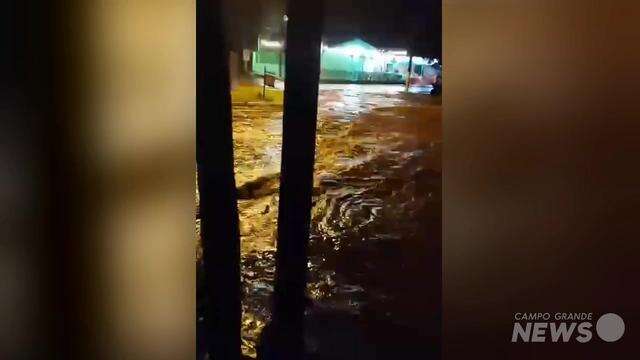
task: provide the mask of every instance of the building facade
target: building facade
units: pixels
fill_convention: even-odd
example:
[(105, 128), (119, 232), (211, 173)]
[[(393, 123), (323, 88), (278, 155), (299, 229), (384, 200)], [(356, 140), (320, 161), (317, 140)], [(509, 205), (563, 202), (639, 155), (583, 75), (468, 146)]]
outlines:
[[(358, 38), (332, 46), (322, 45), (321, 52), (321, 64), (320, 81), (325, 82), (348, 83), (404, 83), (408, 74), (409, 58), (405, 50), (391, 49), (379, 49)], [(252, 63), (252, 72), (258, 76), (267, 73), (283, 79), (285, 74), (284, 47), (283, 41), (259, 39), (258, 50), (253, 52)], [(413, 56), (411, 82), (432, 83), (440, 70), (434, 66), (437, 61)]]

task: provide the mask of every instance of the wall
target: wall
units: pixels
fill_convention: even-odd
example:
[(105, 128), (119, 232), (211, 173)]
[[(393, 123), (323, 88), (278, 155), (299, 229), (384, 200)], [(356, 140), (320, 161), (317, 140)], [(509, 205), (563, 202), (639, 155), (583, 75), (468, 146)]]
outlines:
[[(252, 72), (258, 75), (263, 75), (266, 67), (267, 73), (273, 74), (282, 79), (285, 72), (285, 68), (284, 53), (282, 56), (282, 66), (280, 65), (279, 58), (280, 55), (279, 52), (273, 51), (253, 51)], [(280, 74), (280, 70), (281, 66), (283, 74)]]

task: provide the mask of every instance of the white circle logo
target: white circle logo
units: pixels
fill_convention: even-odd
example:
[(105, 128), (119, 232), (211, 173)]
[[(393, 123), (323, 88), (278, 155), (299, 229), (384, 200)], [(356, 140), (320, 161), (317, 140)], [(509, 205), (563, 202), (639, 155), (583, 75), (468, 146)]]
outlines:
[(603, 340), (607, 342), (614, 342), (620, 339), (623, 335), (625, 331), (625, 325), (623, 319), (619, 315), (612, 313), (608, 313), (601, 316), (598, 320), (596, 324), (596, 331), (599, 337)]

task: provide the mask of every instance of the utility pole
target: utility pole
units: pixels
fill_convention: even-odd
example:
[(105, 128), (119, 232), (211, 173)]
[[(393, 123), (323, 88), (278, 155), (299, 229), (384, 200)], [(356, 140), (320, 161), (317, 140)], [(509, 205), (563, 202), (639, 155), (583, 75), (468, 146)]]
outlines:
[(283, 66), (283, 57), (284, 57), (286, 53), (287, 33), (287, 29), (288, 17), (285, 13), (283, 16), (282, 23), (282, 44), (279, 55), (279, 76), (283, 81), (285, 77)]
[(413, 53), (411, 49), (409, 49), (408, 52), (409, 60), (407, 72), (406, 82), (405, 87), (405, 91), (408, 92), (411, 84), (411, 79), (413, 63), (412, 61), (413, 57)]
[(311, 214), (317, 114), (317, 105), (320, 65), (320, 54), (322, 27), (323, 0), (304, 2), (296, 0), (289, 0), (287, 14), (288, 18), (286, 62), (286, 73), (284, 101), (282, 155), (278, 223), (278, 235), (276, 265), (276, 279), (274, 297), (274, 316), (272, 322), (263, 334), (259, 355), (259, 359), (299, 360), (304, 358), (304, 314), (306, 303), (307, 251)]
[(237, 206), (237, 193), (234, 176), (232, 126), (228, 54), (223, 37), (220, 0), (197, 0), (196, 69), (197, 80), (196, 115), (196, 156), (200, 202), (201, 238), (203, 249), (203, 259), (205, 290), (204, 327), (198, 326), (198, 342), (206, 344), (197, 352), (204, 358), (203, 352), (208, 352), (210, 358), (218, 360), (239, 360), (241, 356), (240, 326), (241, 320), (240, 258), (239, 225)]

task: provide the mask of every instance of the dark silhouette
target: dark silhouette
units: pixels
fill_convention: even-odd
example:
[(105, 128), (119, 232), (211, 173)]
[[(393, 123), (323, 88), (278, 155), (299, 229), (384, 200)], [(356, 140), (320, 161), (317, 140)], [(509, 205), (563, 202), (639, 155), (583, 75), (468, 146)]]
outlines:
[(284, 100), (282, 157), (278, 223), (278, 235), (273, 320), (264, 334), (258, 356), (263, 359), (302, 359), (304, 350), (304, 319), (307, 264), (307, 252), (311, 214), (318, 92), (323, 9), (321, 1), (304, 2), (292, 0), (288, 2), (287, 14), (289, 19), (286, 43), (286, 78)]
[(234, 176), (232, 126), (228, 57), (222, 31), (220, 0), (197, 0), (197, 89), (196, 112), (196, 150), (200, 203), (201, 235), (203, 250), (203, 284), (204, 322), (197, 327), (198, 349), (198, 358), (202, 359), (207, 351), (216, 360), (241, 359), (240, 325), (241, 321), (240, 255), (237, 202), (237, 193)]

